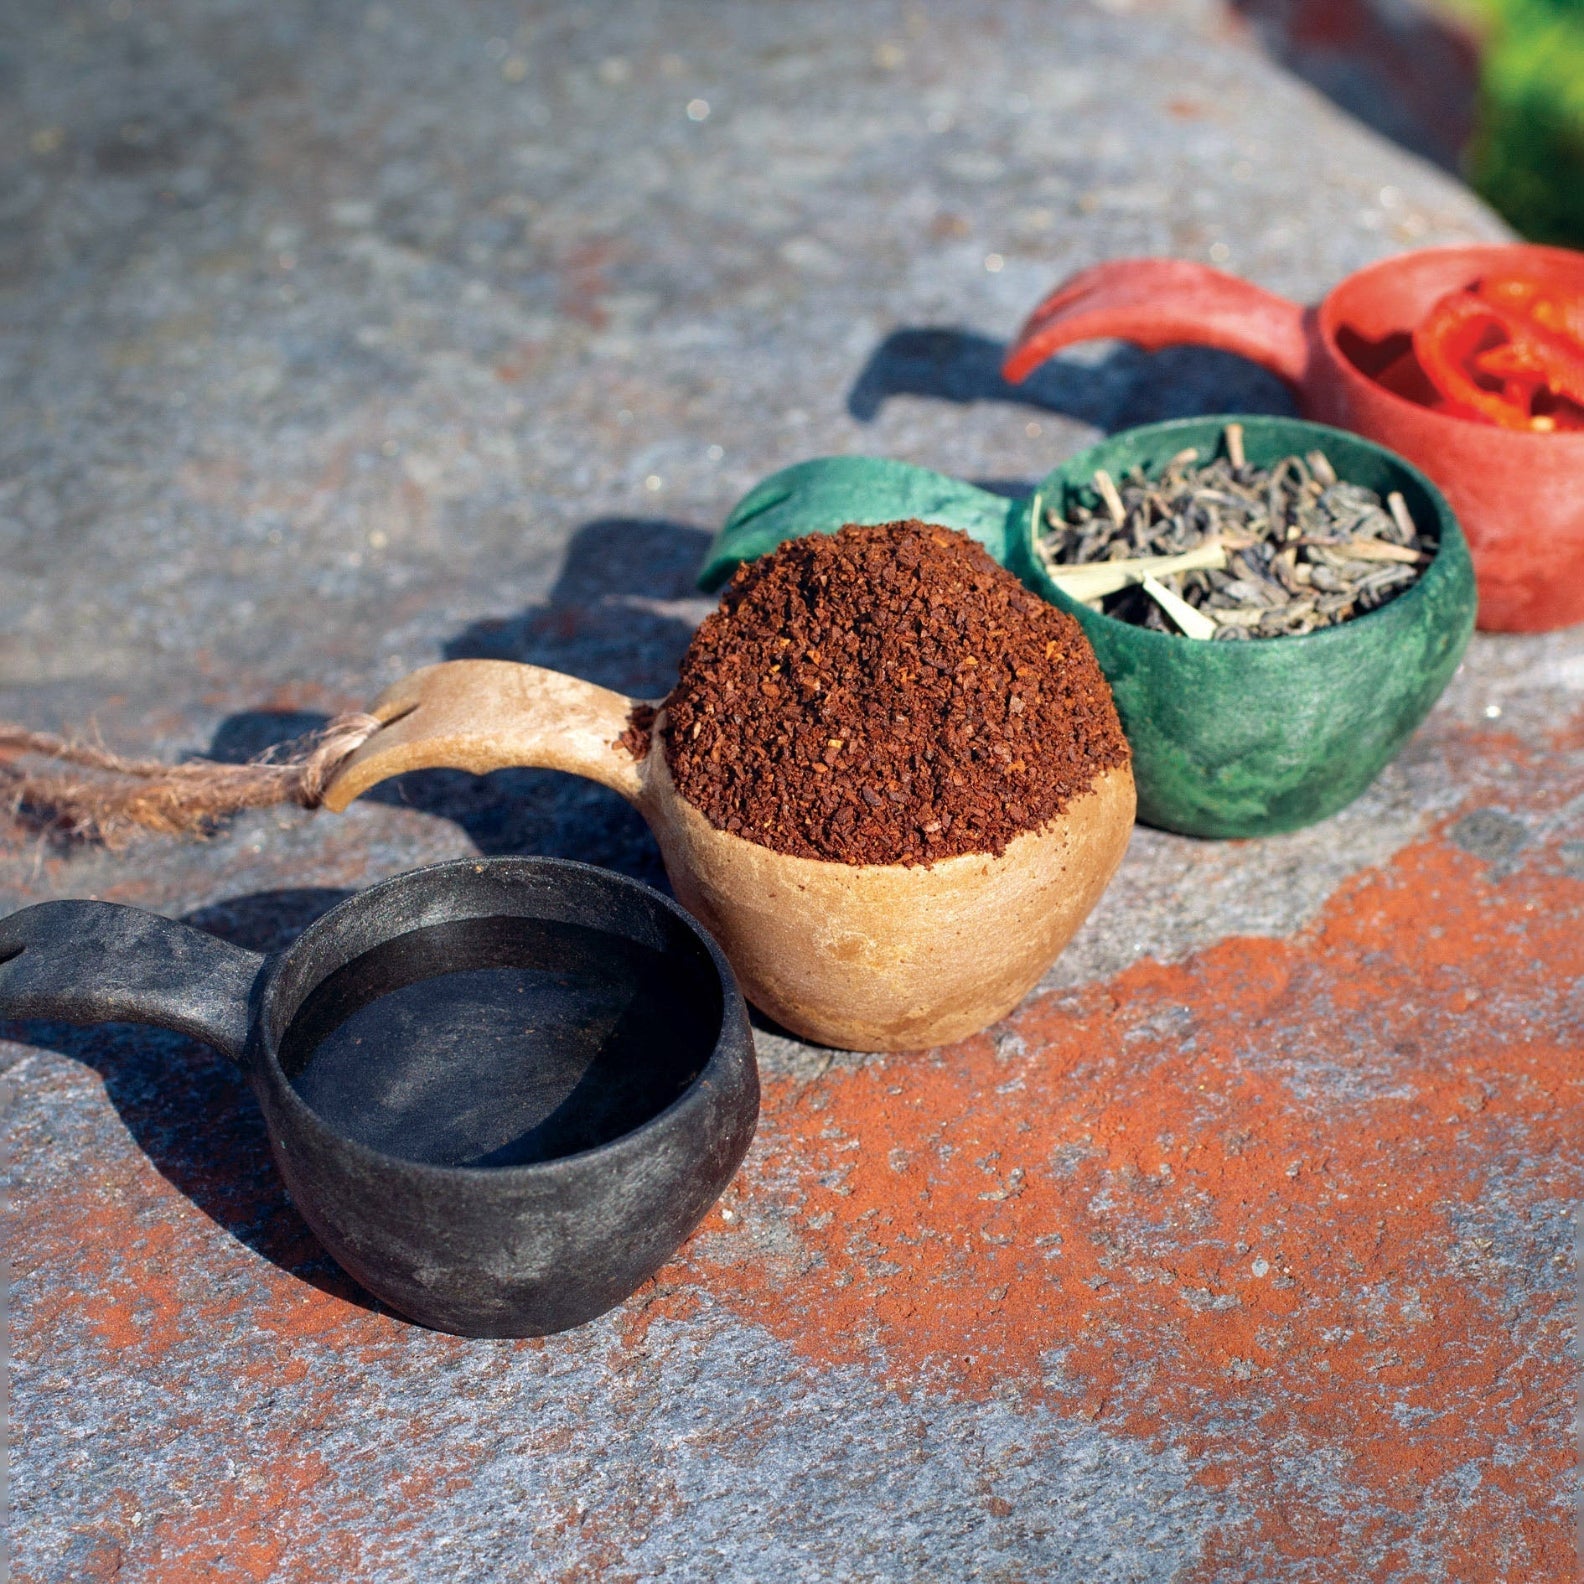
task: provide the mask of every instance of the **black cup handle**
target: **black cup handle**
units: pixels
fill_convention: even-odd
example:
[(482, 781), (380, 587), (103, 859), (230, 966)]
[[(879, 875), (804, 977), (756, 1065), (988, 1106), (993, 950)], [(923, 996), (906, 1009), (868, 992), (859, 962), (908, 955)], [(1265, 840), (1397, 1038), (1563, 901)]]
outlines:
[(91, 901), (58, 901), (33, 906), (0, 920), (0, 1017), (54, 1019), (80, 1024), (120, 1021), (154, 1024), (206, 1042), (240, 1063), (246, 1041), (253, 997), (266, 959), (189, 926), (140, 909)]

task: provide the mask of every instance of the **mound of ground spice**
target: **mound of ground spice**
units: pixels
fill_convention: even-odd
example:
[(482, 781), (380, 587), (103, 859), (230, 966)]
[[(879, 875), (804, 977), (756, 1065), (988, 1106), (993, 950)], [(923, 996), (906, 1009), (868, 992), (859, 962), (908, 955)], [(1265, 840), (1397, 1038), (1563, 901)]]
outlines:
[(717, 609), (697, 631), (665, 707), (664, 748), (677, 789), (715, 825), (789, 855), (859, 864), (924, 863), (965, 853), (1000, 853), (1013, 837), (1046, 824), (1103, 771), (1127, 763), (1128, 751), (1107, 684), (1078, 623), (1034, 594), (961, 532), (910, 521), (796, 539), (737, 572)]

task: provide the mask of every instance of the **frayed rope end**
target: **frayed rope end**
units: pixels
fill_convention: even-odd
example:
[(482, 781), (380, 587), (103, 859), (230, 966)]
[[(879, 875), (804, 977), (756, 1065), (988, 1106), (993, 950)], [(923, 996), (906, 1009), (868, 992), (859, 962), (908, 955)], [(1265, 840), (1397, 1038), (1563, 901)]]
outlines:
[(240, 765), (200, 759), (177, 765), (125, 758), (95, 745), (0, 722), (0, 803), (25, 825), (56, 838), (118, 848), (141, 833), (206, 838), (229, 816), (250, 809), (294, 804), (316, 808), (344, 761), (380, 729), (381, 721), (359, 711), (338, 716), (320, 731)]

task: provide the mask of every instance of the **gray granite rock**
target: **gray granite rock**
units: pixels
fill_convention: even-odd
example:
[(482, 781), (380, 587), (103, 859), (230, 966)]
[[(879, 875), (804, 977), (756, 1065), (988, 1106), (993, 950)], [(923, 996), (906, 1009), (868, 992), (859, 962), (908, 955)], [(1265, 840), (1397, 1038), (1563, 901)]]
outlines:
[[(1081, 348), (1015, 391), (998, 380), (999, 349), (1040, 294), (1070, 269), (1113, 255), (1164, 252), (1216, 262), (1302, 299), (1396, 247), (1502, 236), (1491, 214), (1448, 177), (1368, 133), (1266, 61), (1209, 3), (504, 4), (241, 5), (149, 0), (67, 7), (31, 0), (0, 20), (0, 313), (0, 716), (51, 730), (93, 722), (111, 744), (140, 752), (248, 755), (440, 657), (497, 656), (553, 665), (637, 694), (660, 694), (707, 602), (691, 586), (701, 549), (731, 503), (764, 473), (816, 452), (874, 451), (988, 481), (1029, 481), (1102, 431), (1179, 413), (1289, 406), (1271, 377), (1211, 352)], [(279, 1497), (276, 1545), (151, 1525), (208, 1509), (170, 1483), (304, 1434), (289, 1384), (237, 1394), (227, 1357), (269, 1374), (293, 1361), (249, 1272), (266, 1233), (227, 1216), (224, 1159), (202, 1166), (124, 1124), (127, 1076), (185, 1062), (180, 1091), (246, 1111), (232, 1079), (156, 1036), (80, 1035), (8, 1053), (21, 1203), (45, 1220), (51, 1179), (138, 1181), (144, 1156), (208, 1212), (169, 1245), (188, 1280), (237, 1291), (236, 1334), (182, 1335), (150, 1375), (117, 1369), (45, 1264), (16, 1271), (18, 1577), (44, 1579), (212, 1577), (1185, 1579), (1227, 1505), (1185, 1479), (1184, 1452), (1012, 1401), (921, 1400), (859, 1368), (816, 1369), (725, 1310), (659, 1324), (629, 1358), (613, 1321), (537, 1348), (460, 1348), (420, 1333), (370, 1360), (307, 1342), (325, 1476)], [(347, 888), (447, 855), (532, 849), (661, 877), (647, 832), (611, 794), (541, 773), (418, 777), (345, 815), (250, 815), (209, 844), (67, 853), (16, 835), (0, 852), (0, 908), (67, 894), (133, 900), (262, 946), (283, 940)], [(1211, 845), (1140, 830), (1116, 886), (1048, 982), (1063, 992), (1242, 933), (1279, 937), (1303, 928), (1349, 875), (1389, 859), (1461, 802), (1456, 735), (1496, 716), (1532, 746), (1584, 690), (1577, 637), (1480, 640), (1442, 709), (1374, 790), (1327, 827), (1270, 842)], [(430, 1489), (422, 1525), (403, 1527), (402, 1481), (468, 1447), (465, 1478)], [(790, 1080), (851, 1062), (764, 1032), (765, 1068)], [(164, 1280), (151, 1247), (124, 1251), (133, 1286)], [(265, 1173), (256, 1120), (238, 1122), (237, 1158)], [(582, 1527), (584, 1501), (622, 1505), (615, 1529)], [(289, 1267), (341, 1292), (310, 1248)], [(268, 1211), (279, 1239), (306, 1238), (283, 1203)], [(367, 1571), (336, 1572), (340, 1531)], [(107, 1093), (84, 1068), (110, 1052)], [(985, 1527), (990, 1496), (1019, 1518)]]

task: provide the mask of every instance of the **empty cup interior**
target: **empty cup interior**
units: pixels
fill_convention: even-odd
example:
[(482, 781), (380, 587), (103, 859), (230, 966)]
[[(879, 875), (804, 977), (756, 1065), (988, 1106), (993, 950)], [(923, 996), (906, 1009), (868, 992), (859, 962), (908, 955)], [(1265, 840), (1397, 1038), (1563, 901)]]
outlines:
[[(707, 1064), (720, 1033), (724, 1008), (719, 975), (699, 939), (657, 899), (628, 904), (631, 917), (613, 919), (608, 903), (582, 916), (574, 896), (540, 912), (478, 912), (426, 922), (328, 954), (282, 1014), (277, 1050), (282, 1070), (299, 1097), (339, 1134), (387, 1155), (428, 1165), (487, 1169), (548, 1161), (608, 1144), (648, 1122), (678, 1099)], [(316, 927), (338, 944), (331, 914)]]

